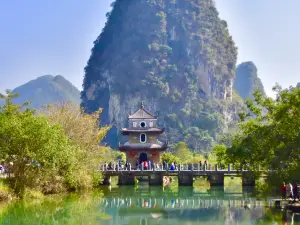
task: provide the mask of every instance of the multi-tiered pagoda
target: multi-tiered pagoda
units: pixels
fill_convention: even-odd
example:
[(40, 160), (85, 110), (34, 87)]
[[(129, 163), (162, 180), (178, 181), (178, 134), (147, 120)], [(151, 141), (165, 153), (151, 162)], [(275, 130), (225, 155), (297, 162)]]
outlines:
[(131, 165), (135, 165), (137, 161), (140, 163), (144, 161), (149, 161), (149, 160), (153, 163), (160, 163), (160, 156), (161, 152), (165, 151), (168, 147), (167, 143), (162, 143), (158, 141), (158, 136), (164, 132), (164, 129), (157, 128), (157, 117), (153, 115), (144, 109), (144, 104), (142, 103), (140, 109), (133, 114), (128, 116), (128, 121), (129, 125), (128, 128), (122, 128), (121, 131), (123, 135), (128, 135), (128, 141), (123, 145), (119, 145), (119, 150), (126, 153), (127, 162), (131, 163)]

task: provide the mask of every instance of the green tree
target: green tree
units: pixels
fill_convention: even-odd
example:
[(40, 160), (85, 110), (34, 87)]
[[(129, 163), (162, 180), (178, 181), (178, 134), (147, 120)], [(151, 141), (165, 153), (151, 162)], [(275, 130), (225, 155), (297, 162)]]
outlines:
[(114, 151), (112, 149), (112, 153), (113, 157), (112, 160), (119, 161), (119, 160), (123, 162), (126, 162), (126, 154), (124, 152)]
[(225, 164), (226, 162), (226, 153), (227, 147), (224, 145), (216, 145), (212, 148), (212, 152), (217, 158), (218, 165), (219, 164)]
[(92, 115), (84, 114), (80, 108), (68, 104), (59, 106), (49, 107), (40, 113), (38, 113), (26, 107), (28, 103), (21, 105), (16, 105), (12, 103), (13, 98), (17, 96), (7, 90), (6, 95), (0, 95), (0, 97), (6, 102), (0, 109), (0, 158), (6, 164), (10, 166), (10, 170), (13, 174), (10, 183), (17, 196), (23, 198), (26, 188), (32, 188), (37, 189), (45, 193), (54, 193), (65, 190), (72, 190), (91, 187), (102, 178), (98, 171), (100, 163), (104, 161), (112, 153), (108, 148), (100, 146), (99, 143), (105, 135), (109, 127), (99, 127), (98, 119), (100, 111)]
[(258, 169), (258, 165), (262, 169), (266, 170), (271, 168), (275, 171), (269, 175), (269, 182), (279, 182), (285, 180), (291, 181), (299, 179), (300, 165), (300, 135), (299, 131), (300, 123), (300, 87), (291, 87), (287, 89), (283, 89), (278, 85), (273, 88), (276, 93), (276, 99), (265, 97), (257, 90), (254, 95), (255, 101), (247, 101), (249, 115), (241, 114), (241, 123), (239, 124), (240, 132), (232, 138), (232, 146), (226, 150), (226, 156), (230, 162), (234, 163), (240, 166), (246, 166), (255, 173)]
[(172, 162), (175, 162), (180, 163), (181, 161), (182, 160), (173, 154), (169, 152), (163, 152), (165, 153), (161, 154), (161, 161), (164, 161), (170, 165), (171, 165)]
[(192, 153), (190, 151), (185, 142), (179, 142), (177, 145), (176, 143), (174, 155), (180, 159), (182, 163), (184, 163), (192, 159), (193, 157)]
[(102, 109), (98, 110), (92, 114), (86, 114), (80, 107), (73, 104), (55, 104), (45, 108), (41, 111), (41, 115), (45, 116), (51, 124), (59, 124), (62, 128), (65, 134), (69, 139), (72, 145), (74, 145), (78, 150), (76, 154), (76, 163), (73, 164), (72, 168), (67, 180), (71, 188), (78, 188), (89, 187), (99, 183), (101, 178), (99, 171), (99, 166), (104, 163), (105, 160), (113, 159), (112, 150), (99, 144), (105, 136), (110, 127), (111, 126), (99, 126), (99, 116), (101, 115)]
[(199, 151), (199, 150), (203, 150), (206, 152), (208, 152), (211, 148), (213, 144), (214, 140), (213, 139), (207, 131), (204, 131), (200, 129), (197, 127), (189, 127), (185, 132), (186, 136), (185, 137), (185, 142), (188, 143), (189, 147)]
[(68, 139), (64, 134), (60, 126), (49, 124), (47, 120), (44, 117), (35, 115), (35, 111), (28, 109), (22, 111), (22, 107), (28, 104), (21, 105), (15, 105), (12, 103), (12, 99), (17, 96), (8, 91), (7, 90), (6, 95), (0, 95), (1, 98), (5, 100), (5, 104), (0, 109), (0, 157), (5, 164), (10, 165), (10, 170), (14, 175), (11, 181), (11, 185), (17, 196), (22, 197), (24, 196), (26, 187), (33, 188), (42, 185), (41, 179), (42, 180), (50, 175), (57, 175), (61, 173), (68, 174), (68, 169), (74, 158), (76, 158), (76, 149), (70, 144)]

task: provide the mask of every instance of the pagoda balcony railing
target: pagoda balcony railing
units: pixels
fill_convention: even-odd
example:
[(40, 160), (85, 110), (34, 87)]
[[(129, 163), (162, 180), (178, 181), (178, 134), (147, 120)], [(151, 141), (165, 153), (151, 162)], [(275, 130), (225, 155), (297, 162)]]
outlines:
[(118, 147), (125, 146), (123, 145), (130, 144), (140, 144), (144, 145), (143, 144), (145, 145), (158, 144), (162, 146), (163, 147), (168, 147), (169, 142), (167, 141), (162, 141), (164, 142), (158, 141), (154, 143), (148, 143), (150, 142), (143, 143), (137, 142), (139, 143), (130, 143), (127, 141), (123, 141), (125, 142), (120, 142), (118, 143)]
[[(152, 130), (156, 129), (164, 131), (167, 130), (163, 127), (134, 127), (133, 126), (125, 128), (125, 130), (137, 130), (141, 131), (145, 130), (149, 130), (154, 129)], [(122, 129), (119, 130), (122, 131)]]

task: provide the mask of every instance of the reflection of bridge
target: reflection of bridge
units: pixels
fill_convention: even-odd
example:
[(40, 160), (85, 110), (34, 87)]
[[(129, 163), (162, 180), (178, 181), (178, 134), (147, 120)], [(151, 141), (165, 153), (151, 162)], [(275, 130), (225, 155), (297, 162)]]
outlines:
[(155, 209), (197, 209), (206, 208), (239, 207), (253, 208), (270, 207), (275, 203), (271, 200), (258, 200), (254, 198), (248, 198), (230, 197), (219, 199), (209, 197), (195, 198), (175, 198), (171, 200), (168, 198), (155, 198), (147, 197), (143, 198), (139, 197), (132, 197), (128, 198), (104, 198), (101, 203), (104, 207), (109, 208), (126, 208)]
[[(218, 199), (207, 196), (208, 197), (198, 198), (193, 197), (187, 198), (157, 198), (149, 196), (144, 197), (138, 196), (140, 197), (118, 198), (110, 197), (102, 199), (101, 204), (106, 213), (113, 214), (113, 219), (109, 224), (116, 224), (120, 225), (124, 224), (133, 224), (134, 220), (138, 224), (163, 224), (167, 221), (175, 225), (183, 223), (181, 222), (189, 221), (189, 224), (196, 224), (208, 222), (211, 224), (224, 224), (237, 225), (246, 220), (253, 221), (259, 220), (265, 213), (265, 206), (271, 206), (271, 200), (262, 201), (251, 198), (246, 199), (240, 198), (233, 198), (229, 197), (225, 199)], [(162, 218), (161, 222), (158, 221)]]
[(118, 176), (119, 185), (132, 185), (135, 183), (134, 180), (135, 177), (147, 177), (150, 185), (163, 185), (163, 176), (178, 176), (178, 185), (188, 186), (192, 186), (193, 184), (194, 177), (201, 176), (207, 177), (209, 182), (211, 186), (224, 186), (224, 176), (237, 176), (242, 178), (242, 186), (255, 186), (255, 180), (250, 171), (244, 170), (237, 170), (231, 169), (229, 164), (227, 169), (219, 169), (217, 165), (213, 168), (210, 167), (201, 169), (200, 164), (196, 165), (191, 165), (186, 167), (180, 166), (178, 170), (173, 170), (173, 171), (161, 169), (145, 170), (132, 170), (130, 166), (127, 170), (123, 170), (118, 168), (118, 166), (112, 168), (115, 168), (110, 170), (103, 167), (101, 171), (105, 174), (104, 184), (109, 183), (111, 176)]

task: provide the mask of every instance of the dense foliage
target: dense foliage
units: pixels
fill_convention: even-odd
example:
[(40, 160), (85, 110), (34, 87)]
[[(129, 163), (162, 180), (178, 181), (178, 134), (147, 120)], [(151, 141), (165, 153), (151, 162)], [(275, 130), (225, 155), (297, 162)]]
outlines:
[[(107, 14), (107, 22), (102, 32), (94, 43), (91, 56), (85, 69), (85, 75), (81, 97), (87, 112), (93, 112), (100, 107), (104, 109), (101, 120), (105, 124), (115, 123), (117, 127), (116, 131), (125, 125), (127, 114), (136, 110), (141, 101), (145, 100), (145, 107), (150, 111), (158, 115), (161, 126), (166, 126), (169, 142), (174, 143), (181, 141), (186, 141), (192, 150), (208, 151), (219, 134), (231, 123), (240, 107), (232, 93), (232, 87), (235, 71), (237, 50), (227, 28), (227, 23), (218, 17), (218, 12), (212, 0), (193, 0), (187, 1), (165, 0), (154, 0), (128, 1), (116, 0), (112, 5), (112, 11)], [(107, 140), (110, 145), (117, 142), (117, 133), (112, 133)]]
[(275, 86), (274, 90), (277, 94), (276, 99), (265, 97), (258, 91), (255, 92), (255, 102), (248, 100), (247, 102), (251, 117), (248, 118), (246, 114), (240, 114), (243, 121), (239, 124), (240, 129), (239, 133), (235, 135), (232, 141), (232, 146), (226, 150), (225, 157), (228, 162), (236, 164), (241, 168), (242, 166), (247, 167), (257, 173), (259, 167), (264, 170), (273, 169), (273, 173), (269, 174), (269, 182), (278, 182), (299, 180), (300, 164), (300, 135), (299, 131), (300, 123), (300, 87), (291, 87), (287, 89), (283, 89), (279, 86)]
[(161, 156), (161, 160), (162, 162), (166, 162), (169, 166), (170, 165), (175, 162), (177, 163), (181, 163), (181, 162), (180, 158), (177, 157), (173, 154), (169, 152), (164, 152)]
[[(99, 128), (99, 115), (101, 115), (102, 108), (92, 114), (85, 114), (81, 108), (77, 105), (67, 104), (56, 104), (44, 109), (40, 114), (44, 115), (51, 124), (59, 124), (63, 130), (65, 135), (71, 140), (72, 145), (78, 149), (76, 160), (77, 162), (72, 165), (72, 177), (70, 177), (70, 182), (71, 187), (89, 186), (93, 183), (99, 184), (100, 180), (99, 165), (103, 164), (104, 160), (107, 160), (113, 158), (111, 149), (100, 145), (99, 144), (110, 128), (109, 126), (103, 126)], [(82, 183), (84, 179), (87, 183)], [(88, 180), (92, 178), (93, 180)]]
[(46, 75), (37, 78), (26, 83), (12, 90), (12, 93), (18, 93), (20, 97), (13, 99), (13, 103), (18, 104), (22, 104), (26, 101), (30, 101), (29, 108), (40, 109), (43, 105), (66, 102), (71, 103), (78, 105), (80, 104), (80, 94), (79, 90), (75, 87), (67, 80), (63, 77), (59, 75), (55, 76), (50, 75)]
[(259, 91), (265, 95), (265, 93), (263, 85), (260, 79), (257, 74), (257, 69), (254, 63), (252, 62), (244, 62), (239, 65), (238, 66), (236, 70), (236, 77), (234, 83), (234, 88), (241, 97), (245, 99), (254, 99), (253, 93), (255, 89), (259, 89)]
[(98, 182), (100, 177), (94, 176), (95, 170), (99, 168), (99, 164), (103, 158), (103, 150), (98, 145), (99, 141), (103, 138), (108, 128), (98, 128), (98, 115), (85, 115), (80, 112), (80, 109), (71, 108), (66, 106), (54, 109), (48, 109), (45, 114), (41, 115), (26, 107), (28, 103), (21, 105), (16, 105), (12, 103), (15, 95), (8, 91), (6, 95), (0, 95), (1, 98), (5, 100), (5, 104), (0, 109), (0, 158), (1, 164), (8, 166), (9, 170), (13, 175), (10, 179), (10, 184), (17, 196), (22, 197), (25, 195), (26, 188), (33, 189), (47, 193), (53, 193), (66, 190), (91, 187), (94, 182)]
[[(218, 163), (217, 158), (217, 151), (213, 151), (209, 153), (205, 154), (196, 153), (192, 153), (185, 142), (179, 142), (173, 147), (175, 151), (171, 152), (164, 152), (161, 156), (161, 160), (166, 162), (170, 165), (173, 161), (174, 162), (182, 164), (197, 164), (201, 162), (204, 163), (205, 159), (206, 160), (208, 164), (214, 165), (214, 164)], [(225, 149), (227, 148), (224, 145)]]

